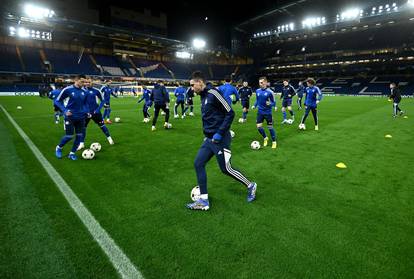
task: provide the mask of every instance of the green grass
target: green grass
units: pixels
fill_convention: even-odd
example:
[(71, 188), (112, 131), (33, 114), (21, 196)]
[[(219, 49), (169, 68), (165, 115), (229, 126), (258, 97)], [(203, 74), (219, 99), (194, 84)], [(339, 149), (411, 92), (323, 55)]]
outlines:
[[(326, 97), (320, 105), (320, 132), (313, 131), (312, 116), (307, 121), (307, 131), (299, 132), (296, 125), (280, 126), (281, 112), (274, 113), (279, 147), (275, 152), (269, 148), (253, 151), (249, 147), (251, 141), (260, 139), (255, 127), (255, 112), (250, 113), (246, 125), (236, 123), (242, 112), (238, 104), (236, 120), (231, 128), (237, 133), (232, 144), (233, 164), (258, 184), (258, 200), (251, 204), (245, 203), (246, 191), (241, 185), (222, 175), (214, 158), (208, 166), (209, 195), (211, 200), (211, 210), (207, 212), (193, 212), (185, 209), (191, 188), (196, 184), (193, 161), (203, 138), (198, 106), (196, 117), (171, 121), (174, 129), (150, 132), (150, 124), (142, 123), (141, 107), (131, 98), (112, 100), (112, 117), (119, 116), (123, 122), (109, 126), (116, 145), (109, 146), (100, 130), (92, 122), (88, 132), (87, 144), (98, 140), (103, 148), (92, 161), (57, 160), (54, 156), (54, 148), (63, 134), (62, 126), (53, 123), (50, 100), (33, 97), (1, 97), (0, 101), (67, 182), (85, 205), (146, 278), (412, 278), (414, 271), (414, 117), (392, 119), (392, 106), (383, 98)], [(39, 278), (112, 278), (118, 276), (109, 261), (87, 231), (4, 115), (0, 111), (0, 278), (34, 277)], [(401, 106), (408, 112), (414, 111), (413, 100), (404, 99)], [(337, 162), (344, 162), (349, 168), (342, 170), (334, 167)], [(391, 134), (393, 139), (385, 139), (384, 134)]]

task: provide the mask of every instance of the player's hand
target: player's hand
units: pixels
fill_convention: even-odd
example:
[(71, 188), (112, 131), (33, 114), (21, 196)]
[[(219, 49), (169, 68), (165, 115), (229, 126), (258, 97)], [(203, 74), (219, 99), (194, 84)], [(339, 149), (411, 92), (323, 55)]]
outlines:
[(272, 103), (270, 101), (266, 101), (266, 105), (268, 106)]
[(72, 112), (70, 111), (68, 111), (64, 114), (67, 116), (72, 116)]
[(274, 111), (276, 112), (277, 111), (277, 107), (275, 105)]
[(255, 106), (252, 106), (251, 109), (255, 109)]
[(94, 114), (97, 114), (101, 111), (97, 109), (97, 110), (94, 111)]
[(87, 113), (87, 118), (92, 118), (92, 114), (91, 113)]
[(238, 102), (236, 101), (232, 101), (232, 104), (236, 104)]
[(291, 96), (289, 93), (288, 95), (289, 99)]
[(213, 136), (212, 141), (214, 143), (219, 143), (221, 141), (222, 137), (219, 133), (215, 133)]

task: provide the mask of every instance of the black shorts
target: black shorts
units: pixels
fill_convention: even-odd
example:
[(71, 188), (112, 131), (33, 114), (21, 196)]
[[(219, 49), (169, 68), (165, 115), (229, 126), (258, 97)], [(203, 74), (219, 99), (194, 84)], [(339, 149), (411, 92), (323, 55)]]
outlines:
[(184, 106), (185, 101), (183, 100), (177, 100), (176, 103), (178, 105), (183, 104)]
[(249, 109), (250, 105), (250, 104), (249, 100), (241, 100), (242, 108), (245, 108)]
[(73, 119), (69, 117), (66, 117), (65, 120), (65, 129), (66, 135), (73, 135), (74, 133), (79, 134), (83, 133), (83, 130), (85, 126), (85, 120), (84, 118), (80, 119)]
[(263, 123), (264, 121), (265, 119), (266, 121), (268, 126), (269, 125), (273, 125), (272, 114), (266, 114), (258, 113), (257, 116), (256, 123), (259, 124)]
[(292, 99), (290, 98), (286, 98), (288, 99), (283, 99), (282, 103), (282, 107), (286, 108), (287, 107), (291, 106), (292, 104)]
[(92, 117), (90, 118), (86, 118), (85, 123), (85, 127), (87, 127), (89, 122), (91, 121), (89, 120), (93, 120), (96, 124), (100, 126), (104, 125), (104, 122), (102, 114), (100, 112), (98, 113), (92, 114)]
[(187, 100), (187, 105), (189, 106), (193, 106), (193, 100), (194, 99), (190, 98), (188, 99)]

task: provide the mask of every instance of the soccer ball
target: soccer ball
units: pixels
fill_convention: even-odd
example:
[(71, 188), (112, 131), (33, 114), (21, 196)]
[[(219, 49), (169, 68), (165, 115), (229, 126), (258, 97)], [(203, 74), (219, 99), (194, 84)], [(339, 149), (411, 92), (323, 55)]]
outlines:
[(121, 120), (121, 118), (117, 117), (115, 119), (116, 124), (117, 122), (118, 124)]
[(17, 109), (20, 110), (23, 108), (21, 106), (17, 106)]
[(301, 123), (300, 125), (299, 123), (299, 130), (306, 130), (306, 128), (305, 124)]
[(146, 123), (147, 123), (151, 120), (148, 118), (144, 118), (143, 122)]
[(257, 141), (253, 141), (250, 146), (252, 146), (250, 147), (254, 150), (257, 150), (261, 148), (259, 147), (261, 147), (259, 142)]
[(83, 151), (82, 154), (83, 159), (88, 160), (90, 160), (94, 158), (95, 157), (95, 153), (94, 151), (90, 149), (87, 149)]
[(289, 119), (288, 118), (287, 123), (290, 125), (294, 122), (293, 119)]
[(91, 149), (95, 152), (99, 152), (101, 149), (101, 144), (99, 143), (92, 143), (90, 147), (90, 149)]
[(172, 124), (170, 123), (165, 123), (164, 126), (165, 129), (171, 129), (172, 128)]
[(199, 186), (198, 185), (194, 187), (191, 192), (190, 196), (193, 201), (195, 201), (199, 199), (200, 199), (200, 195), (201, 195)]
[(235, 136), (235, 132), (231, 130), (230, 129), (230, 134), (233, 139)]
[(244, 119), (243, 118), (239, 118), (238, 121), (240, 123), (244, 123)]

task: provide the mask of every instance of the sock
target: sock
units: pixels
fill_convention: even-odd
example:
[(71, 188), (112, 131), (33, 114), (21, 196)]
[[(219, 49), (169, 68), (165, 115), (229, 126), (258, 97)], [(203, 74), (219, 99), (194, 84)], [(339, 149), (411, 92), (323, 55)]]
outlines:
[(208, 199), (208, 194), (201, 194), (200, 197), (201, 199), (206, 200)]
[(266, 134), (263, 128), (264, 127), (259, 127), (258, 130), (260, 134), (261, 134), (263, 138), (266, 138)]
[(190, 107), (190, 112), (193, 112), (193, 106)]
[(276, 135), (275, 131), (273, 127), (268, 127), (269, 133), (270, 131), (271, 137), (273, 142), (276, 141)]
[(242, 113), (243, 117), (242, 115), (243, 119), (246, 119), (246, 114), (248, 113), (244, 112), (243, 111), (243, 115)]
[(294, 112), (291, 110), (289, 111), (291, 116), (294, 116)]
[(104, 125), (103, 125), (100, 127), (103, 132), (106, 136), (107, 137), (111, 136), (110, 135), (108, 128)]
[(72, 136), (68, 135), (66, 135), (63, 137), (62, 138), (58, 146), (61, 148), (63, 148), (64, 145), (72, 139)]
[(286, 111), (283, 111), (283, 119), (286, 120), (287, 116), (287, 115)]
[(82, 139), (83, 135), (84, 134), (76, 134), (76, 137), (71, 151), (74, 153), (76, 152), (79, 145)]
[(110, 108), (108, 109), (107, 118), (110, 119), (111, 109)]

